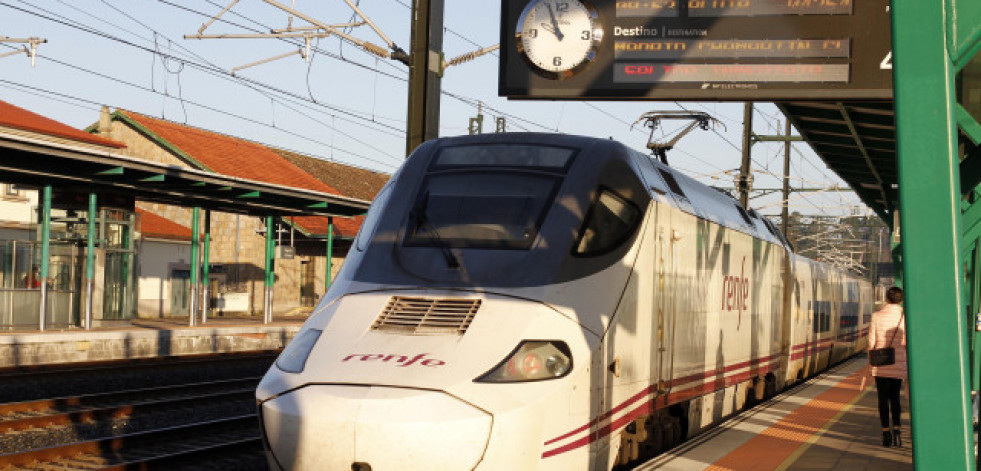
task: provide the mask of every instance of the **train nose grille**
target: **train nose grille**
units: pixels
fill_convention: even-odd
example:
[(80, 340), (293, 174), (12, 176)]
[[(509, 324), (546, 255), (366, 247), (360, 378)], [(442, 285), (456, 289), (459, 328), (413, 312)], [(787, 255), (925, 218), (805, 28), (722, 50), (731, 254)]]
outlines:
[(481, 303), (481, 299), (435, 299), (429, 298), (393, 296), (371, 328), (373, 330), (392, 331), (408, 334), (462, 334), (466, 332)]

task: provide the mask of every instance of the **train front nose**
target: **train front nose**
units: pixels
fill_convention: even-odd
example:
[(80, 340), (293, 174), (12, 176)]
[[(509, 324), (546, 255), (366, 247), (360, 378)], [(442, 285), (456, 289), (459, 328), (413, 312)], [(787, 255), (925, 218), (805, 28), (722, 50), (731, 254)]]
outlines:
[(261, 417), (266, 438), (275, 464), (285, 469), (351, 470), (354, 463), (369, 464), (372, 471), (403, 470), (473, 469), (481, 460), (489, 438), (492, 421), (489, 414), (442, 392), (407, 388), (345, 385), (309, 385), (261, 403)]

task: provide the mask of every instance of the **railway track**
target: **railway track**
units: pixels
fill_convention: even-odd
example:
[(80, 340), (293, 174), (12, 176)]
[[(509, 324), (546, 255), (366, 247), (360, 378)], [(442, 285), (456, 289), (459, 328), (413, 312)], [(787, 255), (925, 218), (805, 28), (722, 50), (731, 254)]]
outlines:
[(258, 458), (262, 458), (261, 441), (254, 413), (234, 417), (117, 436), (19, 452), (0, 456), (0, 469), (87, 470), (178, 469), (265, 469), (265, 465)]
[[(0, 371), (0, 383), (9, 378), (27, 385), (45, 384), (55, 391), (75, 388), (86, 393), (0, 403), (0, 470), (31, 469), (54, 470), (81, 469), (246, 469), (267, 470), (262, 449), (258, 422), (254, 412), (254, 391), (263, 371), (271, 365), (276, 352), (266, 352), (261, 355), (221, 355), (187, 359), (115, 364), (95, 364), (68, 372), (61, 366), (48, 371), (35, 367), (23, 377)], [(15, 390), (6, 385), (0, 387), (0, 394)], [(35, 388), (33, 396), (45, 395)]]

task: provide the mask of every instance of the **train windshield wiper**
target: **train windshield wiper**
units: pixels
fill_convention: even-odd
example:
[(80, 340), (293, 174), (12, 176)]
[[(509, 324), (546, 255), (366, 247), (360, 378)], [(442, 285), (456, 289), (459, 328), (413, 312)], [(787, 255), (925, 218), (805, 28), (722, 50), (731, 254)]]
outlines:
[(440, 249), (449, 268), (457, 269), (461, 267), (460, 260), (452, 251), (448, 244), (441, 238), (438, 230), (435, 226), (429, 219), (426, 213), (426, 209), (428, 205), (429, 196), (428, 191), (420, 203), (413, 208), (415, 224), (416, 228), (424, 228), (429, 235), (430, 240)]

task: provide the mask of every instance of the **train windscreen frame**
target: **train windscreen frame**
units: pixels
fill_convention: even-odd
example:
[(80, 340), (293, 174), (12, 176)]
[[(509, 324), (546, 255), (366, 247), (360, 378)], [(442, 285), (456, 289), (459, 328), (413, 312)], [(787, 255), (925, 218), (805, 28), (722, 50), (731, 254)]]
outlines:
[(531, 248), (552, 205), (560, 185), (576, 154), (576, 149), (552, 146), (507, 144), (487, 146), (454, 146), (441, 149), (434, 159), (418, 193), (410, 215), (404, 243), (406, 247), (435, 247), (526, 250)]

